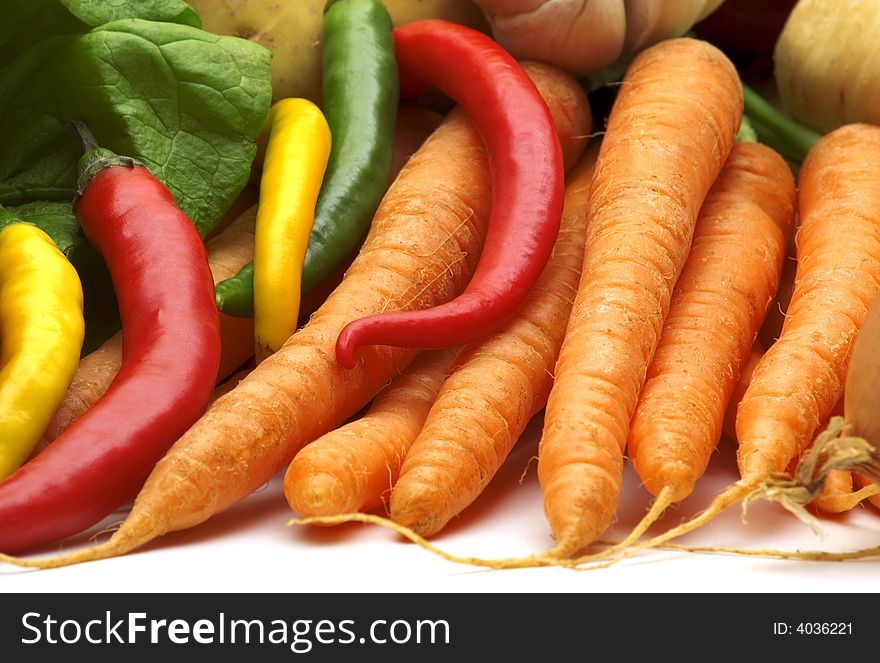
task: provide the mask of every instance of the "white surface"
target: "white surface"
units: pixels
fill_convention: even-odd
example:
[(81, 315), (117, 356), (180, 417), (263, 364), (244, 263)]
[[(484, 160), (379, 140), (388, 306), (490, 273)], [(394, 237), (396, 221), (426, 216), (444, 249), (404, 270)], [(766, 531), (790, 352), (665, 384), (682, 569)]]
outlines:
[[(193, 530), (169, 534), (159, 541), (125, 557), (49, 571), (31, 571), (0, 565), (0, 592), (308, 592), (544, 592), (769, 592), (880, 591), (880, 561), (802, 562), (712, 554), (646, 551), (611, 568), (581, 573), (557, 568), (493, 571), (462, 566), (441, 560), (384, 529), (357, 524), (331, 529), (284, 526), (291, 516), (278, 479), (236, 507)], [(440, 547), (454, 554), (499, 557), (525, 555), (551, 546), (533, 462), (540, 422), (534, 421), (485, 494), (433, 541)], [(722, 545), (752, 548), (846, 550), (880, 545), (880, 511), (868, 506), (824, 522), (826, 533), (823, 539), (775, 505), (759, 505), (752, 508), (744, 525), (738, 508), (678, 542), (696, 545)], [(719, 490), (736, 477), (734, 450), (725, 443), (693, 496), (662, 520), (657, 532), (700, 510)], [(645, 512), (651, 498), (628, 470), (618, 520), (604, 538), (620, 540)], [(102, 523), (102, 528), (121, 519), (122, 512)], [(524, 482), (518, 482), (528, 464)]]

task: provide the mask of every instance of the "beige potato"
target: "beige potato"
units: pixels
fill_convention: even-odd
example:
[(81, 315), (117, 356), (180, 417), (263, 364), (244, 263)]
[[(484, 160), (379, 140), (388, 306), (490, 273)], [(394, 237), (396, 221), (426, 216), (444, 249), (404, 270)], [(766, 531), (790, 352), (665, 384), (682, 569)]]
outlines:
[[(273, 53), (272, 68), (273, 98), (277, 99), (285, 97), (305, 97), (319, 104), (321, 95), (321, 33), (325, 0), (187, 0), (202, 19), (202, 27), (209, 32), (242, 37), (263, 45)], [(441, 18), (470, 26), (488, 32), (489, 28), (480, 10), (469, 0), (383, 0), (396, 26), (425, 18)]]

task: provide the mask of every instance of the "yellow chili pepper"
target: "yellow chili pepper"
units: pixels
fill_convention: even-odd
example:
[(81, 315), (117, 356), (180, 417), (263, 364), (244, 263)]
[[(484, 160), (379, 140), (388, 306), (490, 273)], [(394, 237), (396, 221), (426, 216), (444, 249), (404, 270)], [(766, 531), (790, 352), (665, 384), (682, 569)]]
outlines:
[(254, 323), (257, 361), (261, 360), (278, 350), (296, 330), (299, 308), (303, 265), (314, 218), (315, 206), (329, 156), (331, 139), (328, 124), (317, 106), (305, 99), (282, 99), (273, 105), (268, 118), (269, 136), (263, 168), (255, 233), (254, 274)]
[(49, 237), (37, 227), (23, 223), (13, 223), (0, 231), (0, 480), (4, 479), (25, 461), (36, 445), (61, 401), (77, 367), (84, 336), (83, 303), (82, 287), (77, 272)]

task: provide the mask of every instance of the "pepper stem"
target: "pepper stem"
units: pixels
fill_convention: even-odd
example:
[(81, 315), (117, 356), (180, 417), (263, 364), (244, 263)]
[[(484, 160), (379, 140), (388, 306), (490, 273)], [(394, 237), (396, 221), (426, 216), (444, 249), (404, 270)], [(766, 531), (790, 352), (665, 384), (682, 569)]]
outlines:
[(85, 153), (78, 163), (79, 174), (77, 185), (77, 193), (80, 197), (91, 180), (102, 170), (110, 167), (121, 166), (130, 168), (135, 166), (138, 162), (130, 157), (120, 156), (108, 149), (100, 147), (92, 132), (83, 121), (77, 120), (71, 122), (82, 142)]

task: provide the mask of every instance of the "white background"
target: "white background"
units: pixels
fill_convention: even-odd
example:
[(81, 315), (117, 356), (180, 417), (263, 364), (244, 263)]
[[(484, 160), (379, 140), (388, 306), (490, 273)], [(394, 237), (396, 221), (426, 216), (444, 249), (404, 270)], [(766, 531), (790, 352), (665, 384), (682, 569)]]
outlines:
[[(491, 571), (446, 562), (377, 526), (354, 524), (329, 529), (285, 526), (292, 515), (283, 496), (279, 478), (237, 506), (192, 530), (174, 533), (126, 557), (48, 571), (33, 571), (0, 565), (0, 592), (396, 592), (788, 592), (877, 592), (880, 588), (880, 560), (839, 562), (805, 562), (716, 554), (648, 550), (607, 569), (579, 572), (558, 568)], [(500, 472), (483, 496), (433, 540), (436, 545), (454, 554), (487, 557), (523, 556), (552, 546), (543, 512), (534, 463), (540, 420), (532, 423)], [(766, 504), (752, 507), (744, 524), (738, 508), (678, 542), (699, 545), (817, 550), (846, 550), (880, 545), (880, 511), (868, 506), (823, 522), (826, 534), (821, 538), (778, 506)], [(654, 531), (659, 532), (701, 509), (724, 485), (737, 478), (733, 445), (724, 441), (693, 497), (667, 515)], [(628, 469), (617, 522), (604, 538), (619, 541), (643, 515), (651, 499)], [(125, 515), (121, 511), (87, 534), (40, 553), (72, 549)]]

